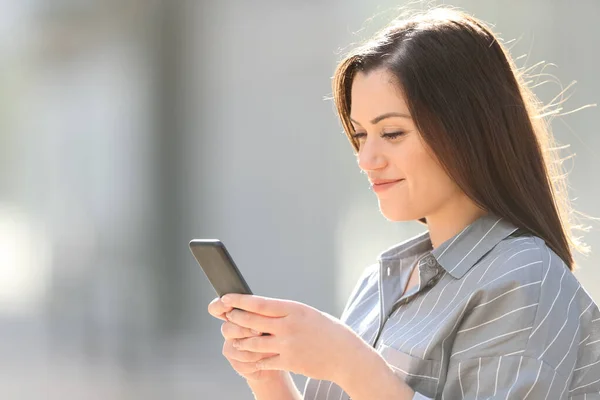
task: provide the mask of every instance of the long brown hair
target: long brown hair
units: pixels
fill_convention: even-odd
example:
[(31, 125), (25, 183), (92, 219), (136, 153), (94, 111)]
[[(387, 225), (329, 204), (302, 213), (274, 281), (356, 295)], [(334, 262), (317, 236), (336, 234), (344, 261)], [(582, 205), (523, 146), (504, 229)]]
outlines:
[(462, 12), (444, 8), (437, 8), (409, 18), (394, 21), (369, 41), (353, 50), (339, 63), (333, 78), (333, 96), (343, 127), (354, 148), (358, 152), (358, 143), (351, 137), (354, 132), (350, 119), (352, 82), (356, 73), (383, 68), (392, 73), (406, 100), (413, 119), (424, 141), (459, 188), (480, 207), (543, 239), (572, 271), (574, 264), (571, 247), (586, 253), (586, 249), (571, 233), (571, 206), (568, 198), (566, 180), (548, 124), (540, 115), (542, 105), (528, 88), (505, 48), (484, 23)]

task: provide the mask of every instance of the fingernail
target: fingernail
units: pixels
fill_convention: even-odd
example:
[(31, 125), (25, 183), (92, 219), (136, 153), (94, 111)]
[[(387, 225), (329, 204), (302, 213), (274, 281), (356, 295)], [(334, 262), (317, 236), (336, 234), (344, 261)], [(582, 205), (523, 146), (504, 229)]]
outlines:
[(256, 335), (261, 335), (262, 333), (258, 331), (251, 329), (251, 332)]
[(228, 296), (226, 295), (222, 297), (221, 300), (224, 304), (230, 304), (231, 302), (231, 298)]
[(225, 314), (225, 315), (228, 320), (230, 320), (232, 315), (232, 311), (228, 312)]
[(240, 344), (238, 340), (234, 340), (232, 344), (234, 348), (239, 348)]

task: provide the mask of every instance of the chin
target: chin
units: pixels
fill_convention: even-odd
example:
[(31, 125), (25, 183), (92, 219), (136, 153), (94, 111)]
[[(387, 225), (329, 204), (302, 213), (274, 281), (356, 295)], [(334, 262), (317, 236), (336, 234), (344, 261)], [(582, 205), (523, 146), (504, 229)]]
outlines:
[(394, 205), (393, 207), (384, 205), (380, 203), (379, 205), (380, 211), (383, 216), (390, 221), (395, 222), (414, 221), (424, 217), (421, 213), (412, 212), (406, 207), (398, 207), (398, 205)]

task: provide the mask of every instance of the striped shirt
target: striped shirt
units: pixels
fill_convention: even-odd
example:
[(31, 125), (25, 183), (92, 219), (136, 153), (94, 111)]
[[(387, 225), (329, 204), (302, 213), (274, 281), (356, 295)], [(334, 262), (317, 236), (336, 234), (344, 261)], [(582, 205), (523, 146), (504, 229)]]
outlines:
[[(380, 353), (397, 375), (415, 391), (414, 399), (600, 399), (600, 313), (596, 304), (561, 259), (539, 238), (523, 232), (504, 220), (489, 214), (479, 219), (434, 250), (427, 232), (381, 253), (377, 264), (366, 269), (352, 293), (340, 319)], [(349, 400), (347, 394), (333, 382), (308, 379), (303, 399), (314, 400)], [(419, 269), (419, 284), (403, 292), (414, 267)]]

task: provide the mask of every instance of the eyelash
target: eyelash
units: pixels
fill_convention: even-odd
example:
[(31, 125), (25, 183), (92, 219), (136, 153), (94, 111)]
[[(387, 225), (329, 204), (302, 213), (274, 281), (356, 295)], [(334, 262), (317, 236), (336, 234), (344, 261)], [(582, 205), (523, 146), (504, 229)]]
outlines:
[[(389, 139), (395, 139), (403, 135), (404, 135), (405, 132), (401, 131), (396, 131), (398, 132), (392, 132), (383, 134), (380, 136)], [(362, 133), (353, 133), (352, 137), (357, 140), (364, 137), (367, 134), (360, 132)]]

